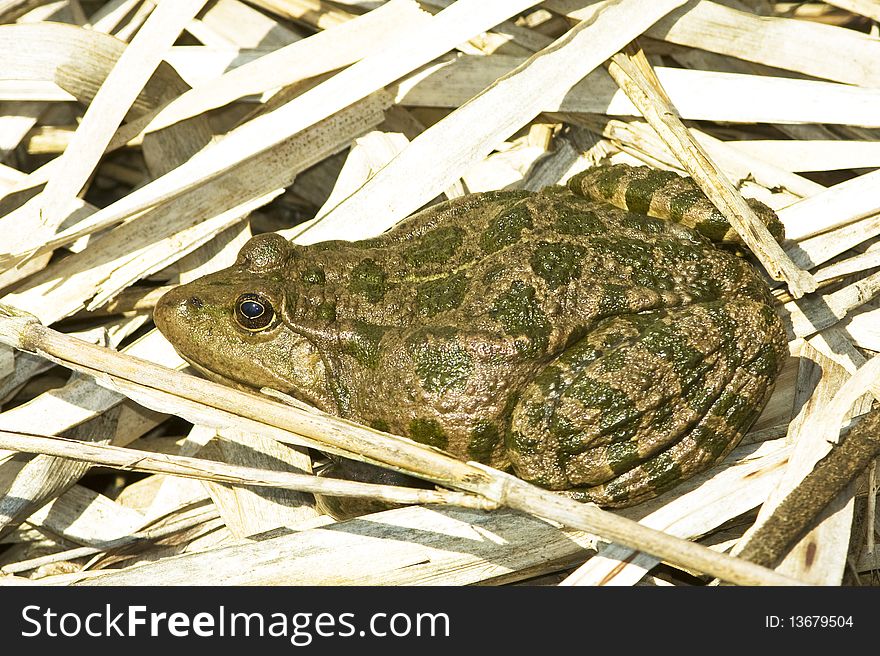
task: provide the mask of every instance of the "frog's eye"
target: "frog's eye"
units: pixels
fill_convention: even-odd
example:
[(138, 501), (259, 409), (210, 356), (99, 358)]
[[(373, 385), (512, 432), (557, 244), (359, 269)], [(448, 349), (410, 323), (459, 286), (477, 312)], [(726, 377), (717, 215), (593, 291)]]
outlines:
[(263, 329), (271, 324), (275, 316), (275, 311), (270, 301), (261, 295), (252, 293), (247, 293), (238, 297), (235, 304), (235, 317), (238, 324), (246, 330), (255, 332)]

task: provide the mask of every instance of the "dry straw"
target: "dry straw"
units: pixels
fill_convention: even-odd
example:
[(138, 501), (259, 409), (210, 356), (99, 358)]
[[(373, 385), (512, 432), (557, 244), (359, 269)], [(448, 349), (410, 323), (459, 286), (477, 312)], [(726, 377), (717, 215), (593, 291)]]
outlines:
[[(877, 380), (880, 209), (876, 168), (880, 63), (876, 2), (828, 2), (821, 12), (784, 3), (611, 0), (387, 0), (368, 12), (358, 3), (287, 0), (15, 2), (0, 2), (0, 305), (0, 543), (0, 584), (35, 578), (46, 584), (334, 583), (345, 584), (508, 583), (549, 572), (569, 571), (565, 585), (636, 585), (664, 561), (686, 572), (741, 584), (854, 583), (875, 575), (876, 418), (862, 420), (880, 391)], [(536, 189), (604, 160), (647, 164), (691, 175), (734, 225), (773, 280), (792, 353), (767, 409), (746, 439), (724, 462), (653, 501), (616, 513), (577, 503), (493, 469), (456, 460), (441, 451), (323, 414), (277, 394), (237, 391), (175, 371), (186, 366), (148, 322), (152, 305), (167, 287), (228, 265), (256, 225), (304, 243), (376, 235), (437, 197), (504, 187)], [(438, 486), (422, 489), (341, 481), (314, 475), (311, 448), (392, 467)], [(313, 506), (313, 492), (393, 502), (401, 507), (336, 524)], [(149, 474), (108, 497), (78, 484), (95, 467)], [(751, 214), (741, 195), (755, 196), (777, 209), (790, 240), (778, 246)], [(78, 373), (61, 381), (52, 362)], [(294, 225), (279, 208), (312, 220)]]

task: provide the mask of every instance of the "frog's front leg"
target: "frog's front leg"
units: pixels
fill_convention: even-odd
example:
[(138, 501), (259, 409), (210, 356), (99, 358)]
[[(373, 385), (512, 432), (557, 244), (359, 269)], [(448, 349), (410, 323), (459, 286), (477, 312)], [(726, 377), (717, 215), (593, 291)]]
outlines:
[(751, 299), (706, 303), (608, 319), (549, 364), (523, 392), (513, 414), (505, 445), (518, 476), (552, 489), (575, 490), (579, 497), (609, 506), (629, 505), (652, 497), (719, 461), (734, 447), (765, 405), (786, 352), (781, 325), (769, 306)]

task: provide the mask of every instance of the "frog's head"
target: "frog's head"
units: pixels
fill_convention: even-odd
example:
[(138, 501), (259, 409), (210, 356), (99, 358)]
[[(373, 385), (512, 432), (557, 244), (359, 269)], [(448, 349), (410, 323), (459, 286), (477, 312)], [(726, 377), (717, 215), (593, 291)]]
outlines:
[(326, 410), (331, 402), (324, 362), (316, 346), (300, 333), (293, 331), (286, 316), (288, 301), (286, 292), (288, 266), (296, 255), (296, 249), (278, 234), (265, 234), (253, 238), (242, 247), (235, 265), (173, 289), (159, 300), (153, 313), (156, 326), (186, 360), (211, 379), (238, 387), (253, 388), (269, 387), (293, 395)]

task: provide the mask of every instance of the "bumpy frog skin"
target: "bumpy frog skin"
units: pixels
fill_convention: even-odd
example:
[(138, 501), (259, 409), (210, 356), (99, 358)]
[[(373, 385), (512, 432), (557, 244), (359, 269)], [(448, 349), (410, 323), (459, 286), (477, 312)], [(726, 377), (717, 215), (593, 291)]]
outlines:
[[(273, 387), (332, 413), (447, 450), (452, 455), (512, 469), (525, 480), (612, 507), (645, 501), (720, 460), (733, 448), (764, 407), (787, 351), (785, 334), (764, 282), (750, 265), (706, 239), (730, 239), (735, 233), (689, 179), (640, 167), (615, 166), (592, 169), (573, 178), (567, 187), (551, 187), (540, 192), (508, 191), (472, 194), (422, 211), (379, 237), (357, 242), (334, 241), (299, 247), (272, 233), (255, 237), (244, 246), (234, 266), (171, 290), (156, 306), (155, 323), (180, 353), (212, 379), (250, 388)], [(754, 205), (779, 238), (782, 228), (770, 210)]]

